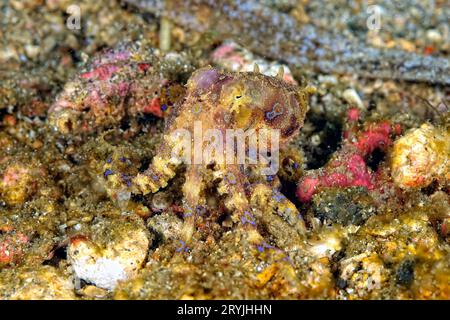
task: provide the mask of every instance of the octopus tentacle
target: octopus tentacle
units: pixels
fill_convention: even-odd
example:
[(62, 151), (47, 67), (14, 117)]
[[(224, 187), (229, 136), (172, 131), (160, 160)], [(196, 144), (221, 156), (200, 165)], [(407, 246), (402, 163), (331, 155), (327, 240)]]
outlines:
[(199, 171), (199, 167), (193, 165), (188, 168), (186, 175), (186, 179), (182, 189), (184, 197), (183, 203), (184, 215), (184, 224), (183, 228), (181, 232), (183, 240), (187, 243), (191, 240), (193, 234), (195, 229), (195, 222), (198, 209), (202, 208), (206, 204), (206, 200), (203, 192), (205, 188), (205, 183), (200, 172)]
[(173, 139), (169, 136), (165, 136), (165, 140), (161, 145), (161, 151), (153, 158), (149, 168), (142, 173), (140, 173), (133, 179), (134, 193), (147, 194), (156, 192), (160, 189), (166, 187), (171, 179), (175, 177), (177, 168), (183, 163), (180, 157), (175, 156), (172, 152)]
[(228, 165), (223, 167), (214, 175), (221, 180), (217, 188), (217, 191), (220, 196), (225, 196), (224, 204), (226, 209), (233, 213), (231, 219), (235, 222), (241, 221), (244, 225), (247, 221), (250, 224), (254, 224), (252, 217), (252, 213), (250, 205), (246, 195), (244, 185), (248, 183), (246, 176), (242, 173), (236, 165)]
[(299, 235), (304, 235), (306, 231), (306, 228), (303, 220), (295, 205), (279, 191), (271, 188), (267, 185), (263, 184), (256, 184), (251, 187), (251, 191), (250, 202), (251, 206), (266, 212), (269, 211), (279, 216), (296, 230)]

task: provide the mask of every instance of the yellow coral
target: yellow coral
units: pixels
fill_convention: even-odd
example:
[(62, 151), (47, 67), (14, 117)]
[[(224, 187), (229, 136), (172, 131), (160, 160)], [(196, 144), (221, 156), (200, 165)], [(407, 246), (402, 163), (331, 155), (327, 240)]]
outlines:
[(450, 151), (450, 138), (448, 132), (425, 122), (421, 127), (408, 132), (402, 137), (395, 141), (391, 156), (391, 166), (392, 174), (395, 184), (402, 188), (426, 187), (434, 180), (444, 181), (449, 179), (450, 173), (449, 159)]

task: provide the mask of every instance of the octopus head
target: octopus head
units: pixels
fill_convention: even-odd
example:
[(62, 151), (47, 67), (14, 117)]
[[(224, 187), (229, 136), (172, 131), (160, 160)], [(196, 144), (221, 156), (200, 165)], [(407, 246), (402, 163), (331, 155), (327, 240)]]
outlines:
[(200, 96), (206, 97), (213, 107), (213, 116), (217, 125), (229, 129), (257, 130), (262, 129), (276, 129), (280, 131), (280, 142), (285, 142), (297, 134), (302, 126), (308, 107), (308, 98), (311, 91), (308, 87), (302, 89), (279, 78), (267, 76), (257, 72), (225, 73), (213, 68), (203, 68), (194, 73), (188, 84), (188, 91), (195, 92)]

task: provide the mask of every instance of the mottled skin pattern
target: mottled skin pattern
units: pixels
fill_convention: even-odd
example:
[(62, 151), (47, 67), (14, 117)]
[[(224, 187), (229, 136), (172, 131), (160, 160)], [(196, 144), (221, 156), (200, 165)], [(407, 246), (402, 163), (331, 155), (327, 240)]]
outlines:
[[(226, 129), (258, 130), (263, 129), (278, 129), (280, 134), (280, 147), (284, 146), (288, 141), (298, 133), (303, 123), (308, 106), (309, 87), (302, 89), (289, 84), (278, 78), (265, 76), (257, 72), (245, 73), (224, 73), (212, 68), (203, 68), (193, 74), (187, 84), (187, 93), (184, 99), (176, 108), (167, 123), (163, 142), (158, 153), (147, 170), (136, 177), (133, 181), (134, 192), (143, 194), (154, 193), (165, 186), (176, 174), (176, 170), (182, 163), (178, 157), (172, 156), (172, 150), (179, 142), (171, 133), (178, 129), (186, 129), (193, 135), (194, 121), (201, 121), (204, 133), (206, 129), (219, 129), (225, 138)], [(255, 225), (253, 214), (258, 215), (257, 211), (267, 212), (271, 210), (297, 229), (299, 233), (303, 232), (304, 226), (295, 206), (276, 189), (279, 184), (278, 178), (268, 178), (258, 173), (262, 165), (248, 165), (203, 163), (204, 164), (187, 164), (186, 181), (183, 187), (185, 218), (186, 222), (183, 234), (185, 241), (190, 241), (195, 225), (195, 212), (206, 204), (204, 192), (207, 186), (213, 184), (217, 185), (217, 192), (224, 201), (225, 208), (231, 213), (231, 219), (234, 223), (243, 222), (238, 225)], [(276, 116), (272, 113), (276, 109)]]

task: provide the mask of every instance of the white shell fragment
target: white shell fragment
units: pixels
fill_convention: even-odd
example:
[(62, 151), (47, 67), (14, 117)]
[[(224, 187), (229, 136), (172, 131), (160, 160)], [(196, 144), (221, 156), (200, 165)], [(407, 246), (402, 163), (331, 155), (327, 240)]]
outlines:
[(119, 281), (128, 279), (134, 276), (142, 266), (145, 260), (150, 242), (147, 230), (143, 224), (135, 221), (129, 221), (122, 219), (101, 219), (94, 224), (88, 234), (76, 236), (71, 239), (68, 249), (68, 258), (77, 277), (104, 289), (113, 290)]
[(343, 97), (347, 103), (353, 106), (355, 106), (362, 110), (363, 108), (364, 110), (364, 106), (363, 102), (358, 94), (355, 89), (349, 88), (350, 89), (346, 89), (343, 93)]

